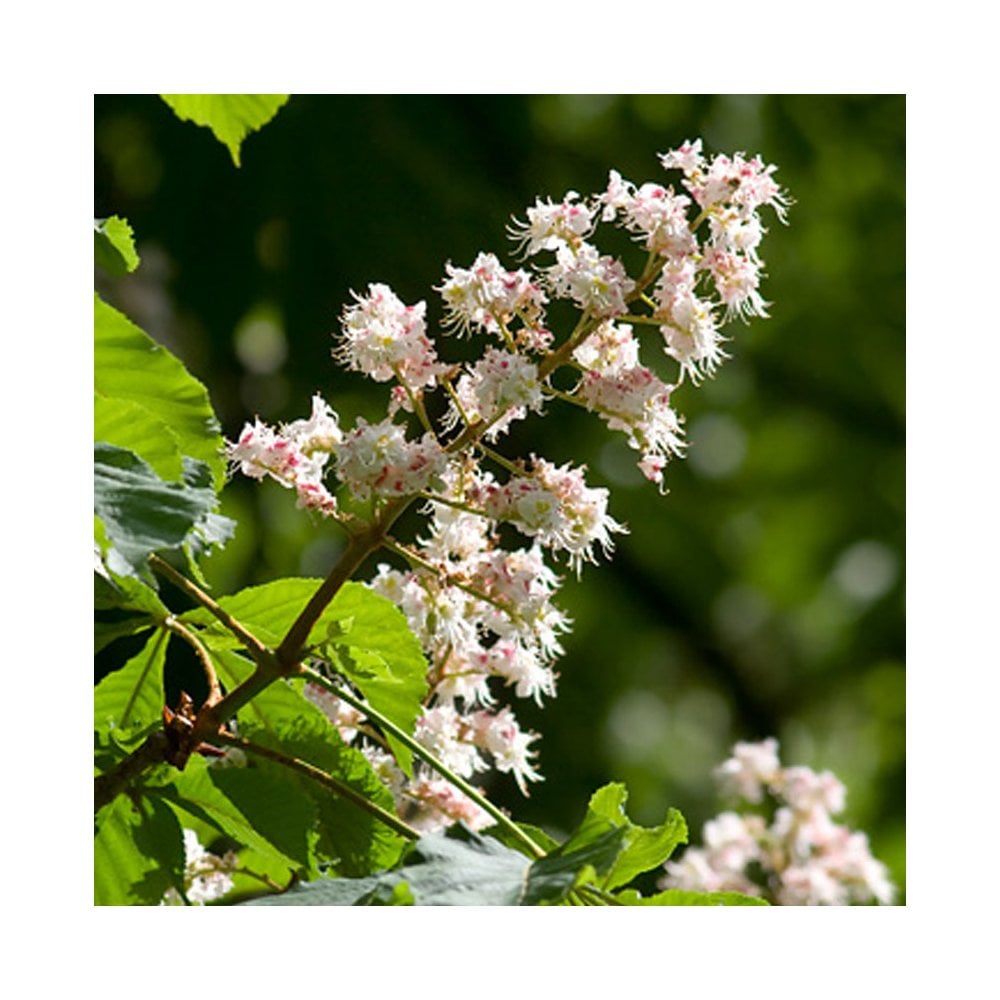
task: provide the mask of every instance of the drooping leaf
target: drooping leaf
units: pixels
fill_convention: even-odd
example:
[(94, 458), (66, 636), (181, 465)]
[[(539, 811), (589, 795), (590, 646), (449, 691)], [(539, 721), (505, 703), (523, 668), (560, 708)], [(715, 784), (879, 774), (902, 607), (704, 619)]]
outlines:
[(288, 99), (288, 95), (242, 94), (162, 94), (161, 97), (181, 120), (188, 120), (211, 129), (216, 138), (228, 148), (236, 166), (240, 167), (240, 146), (246, 136), (269, 122)]
[(124, 734), (149, 725), (160, 719), (165, 699), (163, 673), (169, 634), (163, 629), (157, 629), (149, 638), (143, 648), (122, 667), (104, 677), (96, 687), (94, 694), (94, 729), (101, 732), (115, 730)]
[(412, 905), (513, 906), (559, 903), (573, 889), (587, 864), (581, 857), (576, 867), (567, 859), (562, 859), (566, 870), (558, 871), (540, 862), (531, 863), (524, 856), (492, 839), (458, 827), (448, 834), (431, 834), (416, 842), (402, 867), (393, 871), (358, 879), (324, 879), (294, 887), (286, 893), (250, 901), (246, 905), (370, 905), (375, 901), (385, 904), (405, 904), (412, 898)]
[(628, 889), (617, 894), (615, 898), (624, 905), (639, 906), (764, 906), (769, 905), (766, 900), (734, 892), (701, 892), (673, 889), (669, 889), (649, 897), (642, 897), (636, 890)]
[(133, 231), (128, 221), (115, 215), (105, 219), (94, 219), (94, 240), (95, 262), (111, 275), (120, 276), (133, 271), (138, 267), (140, 260), (135, 248)]
[[(388, 812), (394, 813), (394, 801), (390, 792), (380, 781), (361, 751), (346, 745), (324, 714), (302, 694), (297, 685), (277, 680), (240, 710), (237, 719), (241, 735), (253, 742), (314, 765)], [(343, 874), (360, 875), (390, 867), (397, 862), (407, 843), (399, 834), (349, 800), (315, 782), (283, 770), (286, 780), (298, 781), (311, 797), (317, 809), (318, 852)], [(215, 657), (220, 681), (230, 690), (252, 674), (253, 665), (235, 652), (210, 647)]]
[(99, 441), (94, 447), (94, 496), (95, 512), (100, 519), (112, 548), (107, 554), (107, 563), (110, 570), (121, 575), (132, 575), (151, 583), (154, 578), (147, 565), (148, 555), (161, 550), (184, 550), (191, 534), (199, 529), (205, 518), (217, 505), (217, 498), (212, 488), (201, 488), (182, 483), (165, 482), (144, 462), (131, 452)]
[(223, 438), (206, 390), (200, 382), (187, 372), (182, 363), (122, 314), (95, 295), (94, 392), (104, 397), (131, 401), (139, 405), (153, 417), (169, 427), (182, 454), (208, 464), (216, 491), (222, 488), (225, 480), (225, 464), (223, 458)]
[(157, 905), (169, 887), (182, 886), (185, 860), (182, 830), (173, 812), (161, 801), (144, 795), (135, 799), (121, 794), (95, 816), (94, 867), (95, 905)]
[[(117, 575), (110, 572), (106, 566), (101, 565), (99, 569), (95, 567), (94, 580), (94, 609), (99, 610), (120, 609), (136, 611), (149, 617), (151, 623), (157, 622), (170, 613), (156, 592), (145, 583), (134, 577)], [(111, 544), (107, 537), (100, 519), (95, 517), (95, 536), (100, 535), (100, 539), (97, 543), (100, 550), (107, 551)]]
[[(413, 636), (401, 611), (390, 601), (359, 583), (345, 583), (311, 631), (307, 645), (321, 648), (352, 681), (375, 710), (379, 711), (411, 735), (427, 691), (427, 664), (418, 640)], [(269, 645), (277, 645), (323, 581), (319, 579), (289, 578), (250, 588), (219, 601), (223, 607)], [(183, 620), (199, 624), (225, 644), (236, 646), (236, 641), (202, 608), (184, 614)], [(399, 764), (408, 773), (412, 773), (412, 757), (409, 750), (388, 738)]]

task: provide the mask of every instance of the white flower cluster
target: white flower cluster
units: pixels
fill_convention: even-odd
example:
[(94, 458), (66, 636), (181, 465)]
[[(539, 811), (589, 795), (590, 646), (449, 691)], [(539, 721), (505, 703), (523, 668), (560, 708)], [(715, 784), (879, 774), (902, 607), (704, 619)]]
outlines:
[[(232, 874), (237, 864), (237, 856), (231, 852), (221, 856), (210, 853), (201, 844), (195, 831), (184, 828), (185, 867), (184, 878), (184, 893), (190, 903), (200, 905), (222, 898), (233, 888)], [(167, 890), (160, 905), (184, 905), (184, 901), (177, 889), (172, 888)]]
[(844, 809), (846, 794), (843, 784), (830, 772), (817, 773), (803, 766), (781, 767), (776, 739), (770, 738), (758, 744), (736, 743), (732, 756), (714, 772), (722, 790), (758, 804), (769, 794), (778, 804), (770, 823), (762, 814), (726, 811), (704, 824), (703, 847), (687, 849), (679, 861), (666, 863), (661, 887), (701, 891), (735, 891), (765, 898), (778, 905), (848, 905), (852, 903), (891, 904), (896, 893), (884, 865), (872, 856), (866, 835), (835, 823), (831, 817)]
[[(583, 468), (539, 458), (506, 458), (490, 449), (514, 424), (562, 399), (596, 413), (610, 429), (624, 433), (645, 477), (663, 488), (665, 465), (684, 451), (682, 422), (670, 403), (675, 387), (640, 362), (637, 328), (649, 330), (693, 384), (724, 360), (718, 317), (764, 315), (757, 247), (764, 232), (756, 211), (767, 204), (781, 213), (787, 200), (771, 177), (774, 168), (741, 155), (704, 160), (699, 140), (661, 156), (664, 168), (681, 171), (686, 195), (652, 182), (637, 187), (612, 170), (607, 189), (586, 199), (571, 191), (559, 202), (538, 200), (509, 231), (526, 258), (549, 252), (555, 261), (509, 272), (492, 253), (480, 252), (468, 269), (447, 262), (440, 292), (445, 331), (488, 342), (478, 359), (462, 365), (443, 364), (428, 333), (425, 302), (405, 305), (387, 285), (373, 284), (344, 309), (333, 357), (342, 365), (391, 386), (385, 419), (341, 431), (338, 414), (317, 394), (311, 417), (273, 429), (257, 419), (228, 447), (231, 464), (255, 479), (271, 478), (297, 493), (298, 505), (342, 521), (362, 515), (342, 511), (325, 478), (331, 473), (355, 499), (369, 502), (372, 518), (398, 498), (422, 498), (429, 517), (428, 534), (407, 545), (387, 540), (405, 567), (382, 564), (370, 586), (400, 606), (428, 656), (430, 691), (414, 735), (453, 771), (467, 779), (492, 769), (511, 774), (522, 790), (540, 777), (534, 762), (534, 734), (522, 731), (510, 707), (496, 704), (499, 688), (538, 702), (555, 694), (554, 664), (569, 621), (551, 602), (560, 581), (544, 559), (549, 553), (576, 570), (613, 549), (612, 535), (626, 531), (608, 512), (609, 491), (586, 484)], [(409, 780), (384, 750), (369, 742), (359, 714), (314, 690), (313, 696), (347, 740), (357, 741), (396, 796), (401, 813), (426, 830), (460, 819), (479, 827), (490, 819), (474, 803), (420, 763)], [(602, 253), (591, 241), (600, 222), (622, 225), (649, 253), (641, 274), (631, 277), (622, 261)], [(579, 323), (558, 344), (545, 312), (553, 299), (565, 299), (579, 309)], [(423, 401), (428, 391), (445, 390), (446, 406), (436, 428)], [(524, 548), (501, 545), (503, 524), (511, 525), (529, 540)], [(550, 378), (559, 368), (573, 373), (577, 383), (568, 391), (555, 388)], [(490, 473), (479, 466), (484, 457), (501, 471)], [(401, 411), (421, 428), (396, 421)]]

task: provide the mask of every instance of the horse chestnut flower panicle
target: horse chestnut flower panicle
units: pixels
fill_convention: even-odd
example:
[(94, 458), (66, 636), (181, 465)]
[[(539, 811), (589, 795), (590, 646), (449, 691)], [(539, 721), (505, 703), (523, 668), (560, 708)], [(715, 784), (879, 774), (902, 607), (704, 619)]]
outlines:
[[(680, 174), (681, 192), (659, 179), (635, 184), (611, 169), (605, 190), (586, 198), (571, 190), (559, 202), (539, 199), (507, 230), (525, 259), (548, 253), (547, 260), (509, 271), (493, 253), (479, 252), (467, 269), (447, 263), (439, 286), (444, 331), (488, 342), (477, 358), (456, 365), (440, 361), (428, 327), (426, 303), (405, 304), (386, 284), (373, 283), (344, 308), (333, 356), (342, 366), (389, 385), (385, 417), (342, 431), (338, 415), (317, 394), (310, 417), (274, 429), (257, 419), (228, 447), (231, 464), (253, 479), (271, 478), (297, 493), (298, 505), (346, 523), (370, 517), (382, 544), (406, 565), (380, 564), (370, 587), (400, 607), (428, 660), (428, 693), (415, 728), (416, 738), (465, 779), (491, 768), (511, 775), (521, 789), (542, 777), (535, 764), (537, 734), (522, 732), (511, 707), (497, 702), (503, 693), (540, 702), (556, 692), (555, 668), (570, 621), (554, 602), (562, 581), (544, 560), (562, 554), (576, 574), (627, 529), (609, 513), (609, 490), (586, 484), (583, 466), (500, 454), (490, 448), (518, 421), (539, 418), (563, 401), (593, 412), (638, 452), (641, 473), (663, 490), (668, 461), (684, 454), (683, 419), (673, 408), (680, 385), (696, 386), (726, 359), (721, 323), (767, 314), (760, 287), (761, 208), (770, 207), (782, 222), (789, 199), (773, 179), (774, 167), (740, 153), (706, 159), (699, 139), (660, 155), (663, 168)], [(490, 816), (420, 760), (406, 776), (384, 750), (369, 741), (370, 729), (356, 712), (320, 701), (335, 726), (358, 745), (394, 795), (401, 815), (423, 831), (461, 820), (480, 829)], [(753, 822), (727, 818), (709, 831), (717, 852), (707, 859), (690, 850), (685, 860), (686, 878), (707, 877), (724, 853), (727, 871), (762, 851)], [(796, 837), (821, 835), (824, 812), (798, 809), (807, 800), (836, 805), (836, 787), (788, 774), (789, 809)], [(640, 273), (631, 275), (623, 260), (602, 253), (595, 241), (602, 222), (621, 226), (647, 253)], [(735, 764), (731, 778), (751, 794), (771, 780), (776, 754), (766, 745)], [(429, 529), (403, 545), (379, 521), (390, 498), (393, 520), (410, 500), (421, 502)], [(579, 312), (560, 337), (547, 326), (546, 309), (559, 298)], [(367, 514), (339, 509), (328, 476), (370, 508)], [(785, 894), (820, 892), (810, 871), (788, 876)], [(855, 872), (866, 871), (863, 850), (855, 840), (841, 848)], [(659, 349), (659, 368), (642, 362), (639, 330)], [(532, 540), (527, 548), (509, 547), (504, 522)], [(433, 390), (438, 404), (424, 404)]]
[(845, 808), (845, 786), (829, 770), (818, 774), (803, 766), (781, 767), (776, 739), (769, 738), (759, 743), (736, 743), (732, 756), (716, 769), (715, 776), (722, 791), (758, 805), (768, 795), (777, 805), (770, 822), (757, 812), (742, 815), (728, 810), (704, 824), (703, 847), (689, 847), (678, 861), (667, 861), (661, 887), (700, 891), (734, 891), (766, 898), (779, 905), (846, 905), (853, 903), (891, 904), (896, 894), (885, 866), (872, 856), (866, 836), (836, 823), (832, 817)]

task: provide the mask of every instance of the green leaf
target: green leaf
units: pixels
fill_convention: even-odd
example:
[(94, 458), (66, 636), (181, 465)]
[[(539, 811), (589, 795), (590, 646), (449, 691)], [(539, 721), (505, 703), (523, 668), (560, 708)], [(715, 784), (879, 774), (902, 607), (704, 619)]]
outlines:
[(227, 146), (236, 166), (240, 167), (240, 145), (248, 134), (259, 129), (271, 120), (288, 99), (288, 95), (236, 94), (196, 95), (162, 94), (161, 97), (182, 121), (189, 120), (198, 125), (208, 127), (220, 142)]
[(170, 886), (182, 887), (185, 861), (182, 829), (173, 813), (163, 802), (143, 796), (135, 801), (122, 794), (95, 816), (94, 867), (95, 905), (157, 905)]
[(182, 454), (208, 464), (216, 491), (225, 483), (225, 463), (222, 457), (224, 443), (207, 392), (202, 384), (188, 373), (181, 362), (153, 340), (121, 313), (95, 296), (94, 392), (100, 396), (134, 402), (170, 429)]
[(94, 220), (94, 239), (95, 263), (114, 276), (121, 276), (136, 269), (140, 261), (135, 248), (132, 228), (127, 221), (116, 215), (106, 219)]
[[(359, 583), (345, 583), (311, 631), (307, 645), (321, 646), (371, 705), (411, 735), (427, 691), (427, 664), (419, 643), (409, 629), (404, 615), (392, 602)], [(268, 645), (277, 645), (323, 581), (319, 579), (289, 578), (250, 588), (220, 600), (220, 604)], [(182, 615), (183, 620), (201, 625), (230, 648), (238, 644), (203, 608)], [(405, 772), (412, 775), (412, 754), (390, 737), (389, 744)]]
[(588, 836), (599, 835), (606, 830), (608, 824), (623, 830), (623, 848), (607, 875), (600, 883), (604, 889), (614, 889), (626, 884), (638, 875), (662, 865), (679, 845), (687, 842), (687, 827), (683, 817), (676, 809), (669, 809), (662, 824), (654, 828), (644, 828), (631, 822), (624, 811), (628, 793), (624, 784), (612, 783), (598, 790), (591, 798), (584, 822), (568, 843), (586, 842)]
[[(516, 850), (534, 860), (535, 855), (525, 843), (517, 837), (506, 827), (497, 824), (487, 828), (484, 832), (489, 836), (499, 841), (509, 848)], [(536, 826), (524, 823), (519, 823), (515, 825), (526, 834), (540, 847), (547, 853), (557, 850), (559, 846), (558, 842), (543, 830)]]
[[(327, 641), (323, 647), (373, 708), (386, 716), (406, 733), (412, 735), (428, 689), (426, 660), (419, 642), (410, 630), (404, 615), (392, 602), (360, 584), (348, 583), (339, 591), (329, 610), (337, 625), (327, 627)], [(412, 752), (387, 734), (387, 741), (398, 763), (407, 775), (412, 775)]]
[(149, 638), (143, 648), (122, 667), (103, 678), (94, 690), (94, 727), (98, 732), (134, 730), (145, 727), (161, 719), (165, 700), (163, 674), (169, 634), (163, 629), (157, 629)]
[[(99, 571), (94, 572), (94, 608), (98, 610), (121, 609), (137, 611), (149, 617), (149, 624), (154, 624), (167, 616), (170, 612), (154, 590), (142, 581), (130, 576), (120, 576), (110, 572), (102, 565)], [(99, 532), (102, 537), (99, 544), (103, 552), (111, 546), (99, 518), (95, 518), (95, 533)]]
[(96, 653), (118, 639), (136, 634), (149, 628), (153, 624), (147, 616), (134, 616), (112, 621), (94, 620), (94, 652)]
[(701, 892), (673, 889), (669, 889), (650, 897), (643, 897), (635, 890), (627, 889), (618, 894), (615, 898), (624, 905), (641, 906), (768, 906), (767, 900), (734, 892)]
[(136, 576), (151, 583), (155, 580), (147, 565), (149, 555), (160, 550), (183, 550), (190, 536), (217, 505), (217, 498), (212, 488), (201, 488), (182, 483), (165, 482), (144, 462), (131, 452), (99, 441), (94, 447), (94, 506), (113, 548), (107, 554), (108, 567), (117, 574)]
[(289, 872), (311, 868), (311, 855), (308, 831), (314, 820), (308, 800), (292, 785), (260, 770), (208, 766), (202, 757), (192, 756), (184, 770), (169, 783), (149, 791), (215, 827), (238, 843), (248, 846), (261, 854), (284, 862)]
[(183, 462), (177, 439), (166, 423), (151, 414), (145, 407), (133, 401), (94, 394), (94, 440), (106, 442), (132, 452), (147, 462), (160, 477), (166, 480), (180, 481), (183, 471)]
[[(250, 741), (313, 764), (390, 813), (396, 811), (392, 795), (380, 781), (368, 761), (359, 750), (345, 745), (325, 715), (288, 681), (276, 681), (240, 710), (237, 716), (240, 732)], [(350, 875), (363, 875), (395, 865), (408, 842), (369, 813), (321, 785), (284, 769), (280, 772), (287, 781), (298, 781), (311, 797), (317, 809), (318, 852), (334, 863), (339, 873)], [(215, 657), (220, 681), (230, 691), (253, 673), (253, 665), (236, 653), (209, 645)]]
[(586, 866), (582, 858), (578, 858), (576, 866), (567, 858), (562, 859), (563, 870), (543, 863), (546, 859), (532, 864), (525, 857), (490, 838), (456, 826), (448, 835), (436, 834), (425, 836), (414, 845), (403, 868), (360, 879), (324, 879), (294, 887), (286, 893), (253, 900), (243, 905), (369, 905), (373, 902), (420, 905), (503, 906), (553, 904), (562, 901), (578, 881)]

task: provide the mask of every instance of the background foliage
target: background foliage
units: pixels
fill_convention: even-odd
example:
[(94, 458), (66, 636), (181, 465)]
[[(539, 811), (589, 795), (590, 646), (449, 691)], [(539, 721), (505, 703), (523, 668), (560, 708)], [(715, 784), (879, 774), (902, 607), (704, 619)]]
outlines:
[[(448, 260), (465, 267), (479, 250), (494, 250), (512, 266), (503, 227), (536, 197), (602, 190), (611, 166), (636, 183), (661, 177), (655, 153), (701, 135), (709, 152), (743, 150), (779, 165), (778, 179), (796, 198), (787, 229), (774, 224), (764, 246), (773, 319), (735, 328), (732, 359), (706, 387), (674, 397), (688, 420), (689, 458), (670, 467), (666, 500), (638, 476), (632, 455), (591, 416), (566, 409), (521, 431), (546, 458), (587, 462), (595, 481), (613, 487), (611, 513), (630, 526), (611, 563), (590, 568), (559, 595), (577, 624), (567, 640), (559, 696), (542, 710), (518, 706), (524, 724), (543, 732), (541, 767), (548, 778), (526, 802), (503, 776), (489, 792), (520, 819), (562, 833), (577, 825), (591, 790), (612, 780), (626, 781), (636, 822), (658, 823), (668, 803), (684, 812), (695, 841), (702, 822), (718, 810), (708, 773), (735, 740), (779, 736), (783, 761), (834, 770), (850, 789), (844, 821), (869, 832), (874, 852), (904, 884), (904, 274), (905, 102), (903, 96), (294, 96), (264, 130), (245, 139), (240, 170), (207, 130), (181, 123), (157, 96), (115, 95), (95, 98), (96, 216), (124, 215), (135, 230), (143, 267), (99, 288), (104, 297), (177, 354), (207, 386), (228, 438), (256, 414), (269, 423), (304, 416), (319, 389), (346, 419), (379, 414), (383, 393), (332, 364), (329, 335), (351, 290), (384, 280), (407, 302), (426, 298), (431, 324), (442, 314), (434, 292)], [(240, 521), (235, 538), (207, 563), (207, 577), (220, 594), (283, 576), (323, 575), (342, 544), (335, 526), (313, 523), (277, 485), (235, 481), (225, 488), (222, 512)], [(101, 651), (99, 673), (121, 664), (137, 650), (122, 638)]]

